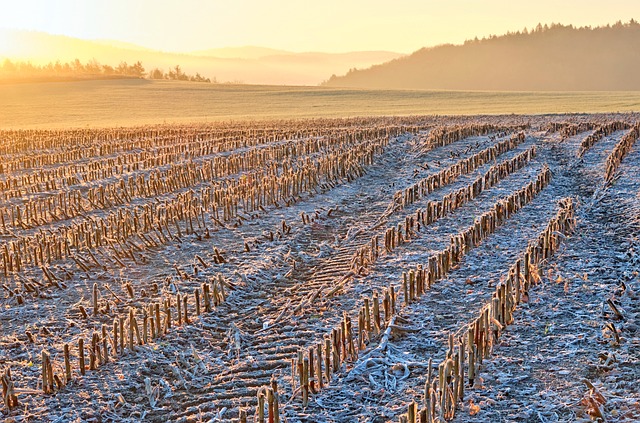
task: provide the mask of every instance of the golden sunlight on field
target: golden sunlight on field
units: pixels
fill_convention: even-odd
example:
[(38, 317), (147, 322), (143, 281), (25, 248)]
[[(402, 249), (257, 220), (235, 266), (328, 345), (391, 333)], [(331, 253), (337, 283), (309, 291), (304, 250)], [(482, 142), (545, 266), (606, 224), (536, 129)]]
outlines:
[(295, 1), (20, 0), (0, 7), (0, 423), (95, 423), (448, 423), (527, 422), (627, 423), (640, 421), (640, 100), (640, 1), (543, 0), (510, 2), (505, 0)]
[(307, 87), (259, 86), (215, 84), (199, 84), (162, 81), (158, 82), (139, 80), (98, 81), (0, 85), (0, 128), (53, 128), (126, 125), (179, 122), (198, 122), (252, 119), (274, 119), (395, 115), (509, 114), (513, 113), (530, 114), (593, 112), (605, 113), (640, 110), (640, 92), (468, 92), (404, 90), (400, 91)]

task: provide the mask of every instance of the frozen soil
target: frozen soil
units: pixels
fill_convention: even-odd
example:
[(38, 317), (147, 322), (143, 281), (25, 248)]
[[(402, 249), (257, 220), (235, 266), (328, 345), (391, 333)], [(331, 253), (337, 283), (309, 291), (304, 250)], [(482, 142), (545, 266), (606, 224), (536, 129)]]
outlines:
[[(348, 372), (328, 389), (322, 392), (304, 412), (295, 414), (294, 421), (347, 421), (376, 422), (397, 421), (411, 400), (422, 401), (429, 358), (435, 363), (442, 360), (446, 352), (449, 333), (455, 333), (472, 318), (491, 295), (495, 283), (506, 276), (509, 267), (529, 239), (534, 238), (552, 213), (556, 199), (569, 195), (579, 199), (579, 220), (575, 233), (568, 238), (558, 254), (543, 267), (542, 283), (532, 290), (529, 301), (516, 310), (514, 324), (508, 328), (494, 348), (493, 356), (484, 363), (476, 384), (467, 388), (465, 399), (454, 421), (467, 422), (550, 422), (593, 421), (593, 410), (587, 400), (592, 385), (606, 400), (599, 408), (608, 421), (637, 421), (640, 417), (640, 391), (637, 382), (640, 378), (638, 309), (640, 228), (640, 184), (635, 176), (640, 169), (640, 150), (637, 145), (622, 165), (619, 180), (604, 189), (602, 180), (603, 160), (623, 134), (618, 132), (596, 144), (582, 160), (576, 161), (569, 152), (585, 135), (580, 135), (559, 143), (549, 140), (540, 157), (549, 164), (556, 178), (540, 196), (467, 256), (459, 266), (416, 303), (405, 307), (400, 314), (410, 329), (405, 335), (391, 338), (387, 351), (374, 364)], [(419, 263), (421, 254), (413, 249), (393, 259), (381, 260), (376, 266), (380, 277), (398, 280), (407, 263)], [(605, 302), (611, 299), (624, 316), (618, 318)], [(606, 324), (612, 322), (620, 338), (619, 345)]]
[[(402, 209), (389, 213), (396, 192), (512, 135), (472, 136), (420, 155), (420, 146), (427, 133), (395, 137), (361, 177), (303, 195), (288, 206), (266, 208), (240, 224), (212, 227), (210, 240), (187, 235), (180, 241), (144, 251), (139, 263), (127, 262), (127, 267), (115, 273), (93, 269), (68, 283), (69, 289), (47, 291), (17, 308), (5, 297), (0, 304), (0, 367), (11, 366), (21, 406), (10, 412), (0, 407), (0, 420), (19, 422), (200, 422), (237, 421), (239, 408), (255, 409), (257, 391), (275, 377), (280, 387), (282, 420), (289, 422), (396, 422), (412, 399), (421, 402), (429, 358), (438, 363), (446, 352), (449, 333), (461, 330), (491, 296), (496, 284), (556, 211), (559, 199), (570, 196), (578, 201), (578, 226), (555, 257), (543, 266), (542, 281), (514, 314), (515, 322), (509, 326), (482, 367), (476, 385), (468, 388), (455, 422), (515, 421), (540, 422), (590, 420), (593, 410), (586, 397), (595, 395), (585, 381), (607, 400), (600, 406), (608, 421), (640, 421), (640, 352), (640, 239), (640, 142), (623, 161), (618, 178), (609, 187), (603, 184), (604, 160), (626, 131), (619, 131), (597, 142), (581, 159), (575, 159), (580, 143), (591, 131), (563, 139), (544, 130), (545, 116), (526, 132), (525, 142)], [(386, 349), (368, 357), (376, 364), (348, 363), (305, 408), (291, 386), (291, 362), (299, 348), (315, 344), (348, 313), (355, 319), (363, 297), (402, 280), (402, 274), (448, 244), (450, 236), (473, 224), (475, 218), (534, 179), (545, 164), (553, 173), (551, 184), (487, 238), (418, 301), (400, 308), (404, 331), (391, 338)], [(41, 350), (71, 342), (113, 320), (105, 316), (81, 317), (78, 306), (89, 308), (93, 283), (110, 287), (119, 313), (162, 295), (189, 292), (220, 272), (235, 283), (226, 301), (213, 311), (171, 331), (161, 339), (139, 347), (82, 376), (54, 394), (43, 395), (39, 387)], [(535, 145), (538, 153), (526, 166), (506, 176), (472, 200), (428, 226), (392, 252), (382, 254), (374, 264), (359, 272), (351, 268), (352, 254), (388, 227), (395, 226), (427, 204), (470, 184), (496, 164), (509, 159)], [(212, 261), (216, 246), (227, 262), (208, 267), (200, 266), (195, 255)], [(130, 283), (137, 295), (145, 288), (148, 297), (129, 298), (124, 284)], [(606, 300), (614, 302), (623, 317), (616, 316)], [(35, 335), (35, 342), (27, 342), (26, 330)], [(609, 324), (613, 324), (621, 341), (617, 342)], [(301, 212), (313, 219), (303, 225)], [(291, 230), (278, 232), (284, 221)], [(376, 346), (375, 338), (361, 357)], [(149, 290), (156, 283), (160, 292)]]

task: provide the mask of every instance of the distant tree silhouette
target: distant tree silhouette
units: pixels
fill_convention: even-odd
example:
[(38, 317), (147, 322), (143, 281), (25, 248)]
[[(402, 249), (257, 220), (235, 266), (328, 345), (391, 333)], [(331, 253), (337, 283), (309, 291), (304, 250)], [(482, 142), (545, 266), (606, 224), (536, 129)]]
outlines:
[(158, 80), (165, 79), (165, 75), (162, 70), (158, 69), (159, 68), (154, 68), (149, 74), (149, 78)]
[(113, 75), (115, 74), (115, 70), (112, 66), (108, 65), (102, 65), (102, 74), (107, 75)]
[(102, 68), (95, 58), (90, 61), (84, 66), (85, 72), (92, 75), (100, 74), (102, 72)]
[(137, 61), (136, 63), (129, 68), (130, 76), (139, 77), (141, 78), (145, 76), (145, 70), (140, 61)]
[(120, 62), (120, 63), (116, 68), (115, 70), (117, 75), (127, 75), (128, 67), (127, 63), (125, 62)]
[[(84, 64), (77, 59), (69, 63), (51, 62), (42, 66), (33, 65), (29, 62), (15, 62), (6, 58), (0, 65), (0, 79), (23, 79), (46, 78), (82, 78), (87, 79), (99, 77), (119, 77), (144, 78), (147, 74), (141, 60), (131, 65), (124, 61), (119, 63), (115, 68), (109, 65), (101, 65), (95, 58)], [(210, 79), (204, 77), (198, 73), (192, 76), (185, 73), (180, 66), (176, 65), (166, 75), (160, 68), (154, 68), (148, 75), (149, 79), (154, 79), (158, 80), (167, 79), (183, 81), (203, 82), (210, 83)]]

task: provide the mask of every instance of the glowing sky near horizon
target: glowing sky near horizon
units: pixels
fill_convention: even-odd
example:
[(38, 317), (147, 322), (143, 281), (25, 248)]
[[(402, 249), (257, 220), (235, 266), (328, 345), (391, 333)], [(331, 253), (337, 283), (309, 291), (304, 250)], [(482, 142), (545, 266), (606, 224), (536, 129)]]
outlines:
[(423, 47), (447, 43), (460, 43), (467, 39), (535, 27), (538, 22), (594, 26), (634, 18), (640, 21), (640, 0), (536, 0), (324, 0), (320, 1), (298, 0), (175, 0), (0, 0), (0, 28), (34, 30), (86, 39), (107, 39), (133, 43), (145, 47), (166, 51), (185, 52), (209, 48), (254, 45), (296, 51), (314, 51), (341, 52), (361, 50), (386, 50), (408, 53)]

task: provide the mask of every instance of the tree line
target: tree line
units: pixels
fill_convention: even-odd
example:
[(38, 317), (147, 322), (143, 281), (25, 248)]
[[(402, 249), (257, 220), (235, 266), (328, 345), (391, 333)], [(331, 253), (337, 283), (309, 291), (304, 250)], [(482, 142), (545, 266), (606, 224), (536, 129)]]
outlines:
[(322, 85), (337, 87), (391, 89), (477, 90), (500, 91), (621, 91), (640, 89), (640, 80), (637, 76), (637, 70), (640, 65), (640, 24), (633, 18), (626, 23), (620, 22), (599, 27), (565, 25), (557, 23), (536, 26), (499, 36), (493, 35), (480, 39), (476, 38), (459, 45), (448, 44), (420, 49), (410, 55), (364, 69), (351, 69), (343, 76), (333, 76)]
[[(154, 79), (158, 80), (162, 79), (169, 80), (174, 80), (211, 83), (212, 82), (210, 78), (206, 78), (197, 73), (194, 75), (189, 75), (183, 72), (180, 66), (176, 64), (176, 66), (172, 68), (166, 73), (159, 68), (155, 68), (149, 72), (149, 79)], [(218, 83), (214, 76), (213, 83)]]
[(482, 37), (480, 40), (477, 36), (473, 39), (468, 39), (463, 43), (466, 45), (488, 40), (505, 39), (521, 36), (540, 34), (545, 33), (563, 31), (561, 30), (570, 31), (587, 32), (595, 30), (610, 30), (631, 29), (640, 27), (640, 23), (634, 19), (629, 19), (631, 21), (623, 23), (620, 19), (612, 25), (609, 24), (593, 27), (589, 25), (583, 26), (575, 26), (571, 24), (565, 25), (558, 23), (544, 24), (538, 23), (536, 26), (529, 29), (525, 26), (522, 31), (508, 31), (503, 35), (490, 35), (487, 37)]
[[(142, 63), (138, 61), (131, 65), (124, 61), (115, 67), (104, 64), (100, 64), (97, 60), (93, 59), (84, 64), (78, 59), (63, 63), (59, 61), (49, 63), (45, 65), (36, 65), (28, 61), (13, 61), (9, 59), (5, 59), (0, 66), (0, 79), (28, 79), (51, 78), (71, 78), (84, 79), (118, 77), (127, 78), (142, 78), (199, 82), (212, 83), (211, 79), (204, 77), (198, 73), (192, 75), (185, 73), (178, 64), (165, 73), (160, 68), (155, 68), (147, 73)], [(214, 77), (213, 83), (217, 82)]]

